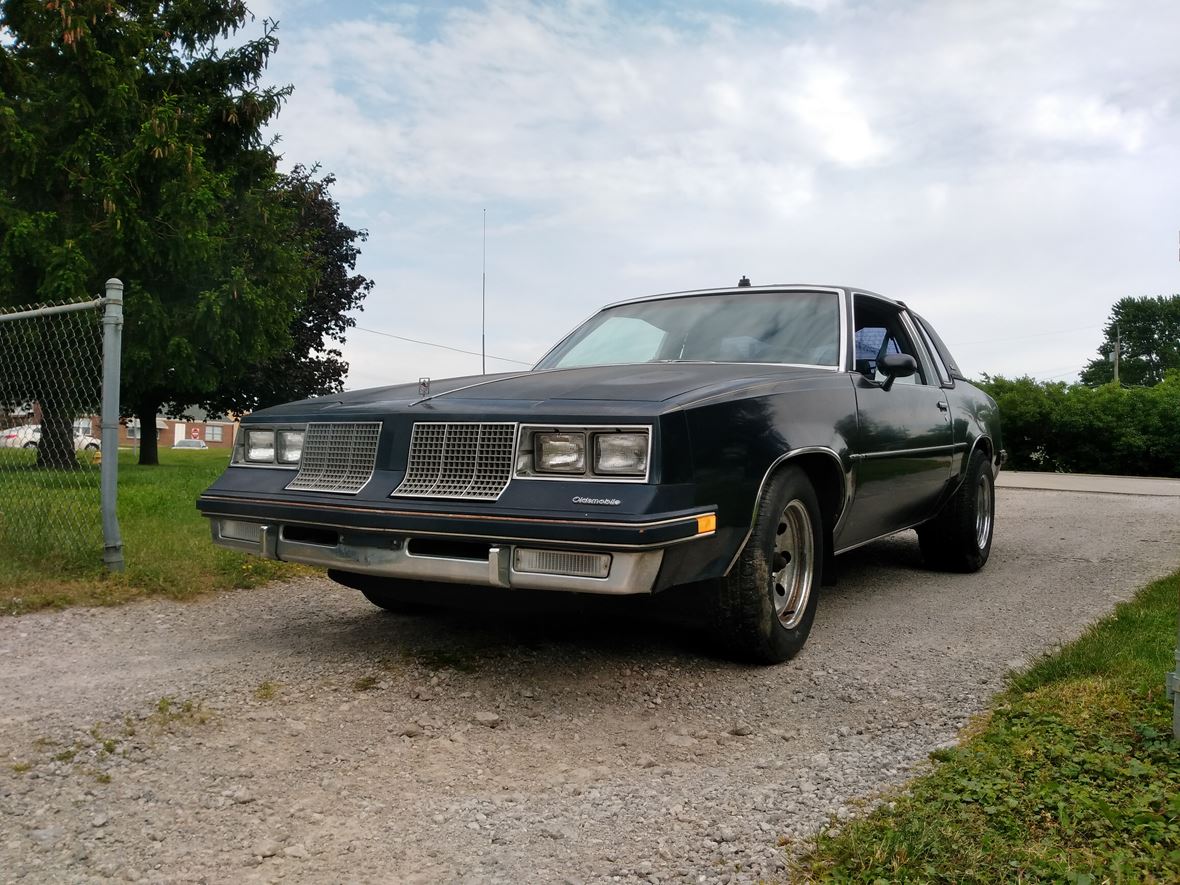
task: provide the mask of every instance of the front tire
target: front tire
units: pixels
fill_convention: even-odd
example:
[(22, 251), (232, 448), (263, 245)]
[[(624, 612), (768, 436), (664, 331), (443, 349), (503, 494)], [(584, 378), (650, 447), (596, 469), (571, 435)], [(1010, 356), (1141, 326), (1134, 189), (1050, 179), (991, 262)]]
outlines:
[(919, 543), (924, 560), (931, 567), (955, 572), (970, 573), (981, 569), (989, 557), (993, 538), (995, 505), (994, 478), (990, 463), (983, 451), (977, 449), (971, 456), (964, 479), (959, 488), (934, 519), (918, 527)]
[(730, 573), (711, 584), (723, 643), (733, 657), (765, 664), (781, 663), (794, 657), (805, 644), (814, 620), (824, 558), (824, 535), (821, 514), (815, 490), (805, 473), (797, 467), (786, 467), (772, 477), (759, 499), (752, 533)]

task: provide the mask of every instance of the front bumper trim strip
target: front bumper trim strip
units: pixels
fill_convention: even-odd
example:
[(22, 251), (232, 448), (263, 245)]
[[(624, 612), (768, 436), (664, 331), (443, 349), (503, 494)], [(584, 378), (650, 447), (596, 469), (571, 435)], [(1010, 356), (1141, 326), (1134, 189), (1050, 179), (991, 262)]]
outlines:
[(262, 524), (258, 542), (222, 536), (220, 519), (211, 519), (211, 527), (214, 544), (267, 558), (396, 579), (467, 584), (492, 587), (578, 592), (611, 595), (651, 594), (663, 559), (663, 549), (613, 553), (609, 574), (604, 578), (519, 572), (513, 566), (512, 548), (508, 545), (491, 546), (487, 560), (414, 555), (404, 545), (391, 549), (338, 543), (334, 547), (284, 539), (277, 525)]

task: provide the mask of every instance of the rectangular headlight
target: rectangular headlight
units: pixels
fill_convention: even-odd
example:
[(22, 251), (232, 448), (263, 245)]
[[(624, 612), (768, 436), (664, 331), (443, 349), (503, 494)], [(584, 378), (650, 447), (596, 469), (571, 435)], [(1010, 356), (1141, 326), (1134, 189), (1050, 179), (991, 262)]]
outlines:
[(301, 458), (304, 438), (304, 430), (279, 430), (277, 434), (277, 461), (281, 464), (298, 464)]
[(540, 473), (584, 474), (586, 466), (585, 433), (536, 433), (534, 437), (534, 469)]
[(247, 430), (244, 449), (246, 461), (252, 462), (273, 463), (275, 456), (275, 434), (273, 430)]
[(639, 476), (645, 475), (647, 468), (648, 437), (646, 433), (626, 432), (628, 433), (602, 433), (594, 435), (594, 473), (604, 475)]

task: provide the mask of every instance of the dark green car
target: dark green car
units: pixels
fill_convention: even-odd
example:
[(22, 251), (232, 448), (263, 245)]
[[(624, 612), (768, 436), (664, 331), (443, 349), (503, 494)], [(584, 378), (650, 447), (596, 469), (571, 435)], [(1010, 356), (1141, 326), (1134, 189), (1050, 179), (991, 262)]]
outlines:
[(836, 555), (895, 532), (916, 527), (925, 559), (934, 567), (973, 572), (987, 562), (992, 540), (995, 478), (1003, 459), (996, 403), (966, 380), (932, 326), (902, 303), (851, 287), (799, 285), (747, 286), (666, 294), (611, 305), (581, 324), (528, 372), (420, 382), (321, 397), (255, 412), (242, 421), (230, 468), (198, 501), (218, 544), (263, 556), (327, 567), (330, 576), (388, 610), (445, 597), (454, 584), (606, 594), (690, 593), (709, 608), (716, 631), (734, 655), (763, 662), (784, 661), (801, 649), (811, 629), (821, 583), (835, 580)]

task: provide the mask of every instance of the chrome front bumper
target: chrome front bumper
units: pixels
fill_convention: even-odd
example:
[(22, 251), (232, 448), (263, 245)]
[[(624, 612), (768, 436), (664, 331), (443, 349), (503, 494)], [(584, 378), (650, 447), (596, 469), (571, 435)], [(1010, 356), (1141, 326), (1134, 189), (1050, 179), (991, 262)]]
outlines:
[(228, 519), (210, 518), (212, 537), (216, 545), (266, 558), (383, 577), (428, 582), (444, 582), (493, 587), (619, 595), (647, 594), (652, 592), (663, 558), (663, 549), (639, 551), (606, 551), (610, 569), (604, 578), (517, 570), (515, 565), (514, 546), (508, 543), (489, 546), (487, 559), (414, 554), (407, 543), (394, 541), (389, 547), (360, 546), (343, 543), (329, 545), (285, 538), (282, 526)]

